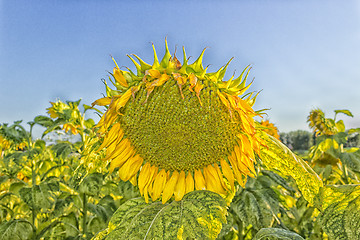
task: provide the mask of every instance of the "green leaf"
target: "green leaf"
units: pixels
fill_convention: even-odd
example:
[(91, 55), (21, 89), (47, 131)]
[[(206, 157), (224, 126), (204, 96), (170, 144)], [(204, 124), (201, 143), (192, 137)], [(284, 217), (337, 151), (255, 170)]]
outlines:
[(55, 153), (57, 157), (64, 159), (72, 152), (73, 148), (72, 144), (69, 142), (61, 142), (52, 146), (52, 149)]
[(11, 192), (15, 194), (19, 194), (19, 192), (25, 185), (25, 183), (23, 182), (14, 182), (13, 184), (12, 182), (9, 188), (9, 192)]
[(14, 240), (18, 240), (31, 239), (33, 230), (31, 223), (27, 221), (23, 220), (11, 220), (13, 221), (6, 222), (2, 222), (0, 225), (0, 240), (10, 240), (8, 239)]
[(92, 128), (95, 124), (94, 120), (90, 118), (86, 120), (85, 119), (84, 124), (86, 128)]
[(134, 185), (132, 185), (129, 181), (123, 182), (125, 181), (120, 181), (118, 184), (118, 189), (121, 196), (127, 200), (130, 199), (135, 198), (140, 196), (139, 191), (135, 189)]
[(338, 131), (339, 132), (345, 132), (345, 125), (343, 121), (344, 120), (340, 120), (336, 122), (336, 127)]
[(91, 240), (102, 240), (106, 239), (106, 237), (108, 233), (108, 228), (104, 229), (104, 230), (97, 233)]
[(253, 240), (305, 240), (301, 236), (295, 233), (288, 230), (276, 228), (263, 228), (256, 234)]
[(60, 223), (58, 224), (50, 230), (50, 233), (52, 238), (50, 239), (79, 239), (74, 237), (80, 234), (79, 229), (79, 223), (75, 213), (71, 212), (70, 214), (62, 216), (59, 219)]
[(54, 121), (50, 118), (49, 117), (40, 115), (41, 116), (36, 116), (34, 119), (34, 121), (35, 123), (40, 125), (46, 128), (47, 128), (51, 127), (54, 123)]
[(320, 207), (322, 209), (324, 209), (319, 219), (320, 223), (322, 224), (323, 228), (330, 238), (336, 240), (357, 239), (360, 235), (360, 185), (345, 185), (341, 186), (327, 186), (321, 190), (319, 201)]
[(290, 183), (284, 179), (284, 178), (272, 171), (262, 170), (261, 173), (267, 176), (273, 181), (277, 184), (281, 186), (287, 190), (291, 192), (295, 192), (296, 190), (288, 184)]
[(103, 184), (103, 175), (100, 173), (91, 173), (83, 179), (84, 180), (80, 183), (79, 190), (80, 193), (84, 193), (88, 195), (94, 196), (99, 194), (100, 191)]
[(88, 228), (90, 232), (95, 233), (96, 233), (102, 230), (107, 227), (106, 222), (103, 221), (100, 217), (96, 216), (91, 216), (87, 224), (87, 230)]
[(261, 175), (254, 179), (249, 179), (246, 185), (246, 188), (242, 189), (239, 194), (236, 194), (230, 206), (231, 212), (235, 214), (245, 225), (245, 226), (252, 225), (254, 229), (259, 230), (265, 227), (271, 227), (274, 223), (279, 221), (276, 217), (280, 209), (278, 197), (277, 193), (271, 188), (271, 180), (266, 176)]
[(42, 150), (45, 150), (46, 145), (45, 141), (38, 139), (37, 141), (36, 139), (35, 146), (36, 147)]
[(75, 109), (79, 106), (81, 99), (80, 99), (76, 101), (66, 101), (66, 102), (71, 108)]
[(343, 164), (344, 164), (350, 169), (353, 171), (358, 172), (360, 173), (360, 150), (358, 149), (357, 151), (353, 152), (352, 153), (353, 149), (349, 150), (349, 152), (345, 152), (341, 153), (341, 157), (340, 158)]
[(351, 128), (353, 129), (349, 129), (348, 134), (356, 133), (360, 133), (360, 128)]
[(36, 185), (32, 187), (25, 187), (21, 189), (20, 189), (19, 193), (22, 200), (28, 205), (31, 210), (33, 208), (38, 209), (47, 209), (51, 208), (54, 203), (56, 198), (55, 197), (54, 192), (59, 191), (59, 183), (54, 181), (52, 182), (43, 182), (39, 185)]
[(1, 175), (3, 176), (0, 176), (0, 185), (5, 182), (9, 179), (9, 177), (5, 175)]
[(112, 213), (110, 215), (104, 207), (100, 205), (96, 205), (91, 203), (88, 203), (87, 206), (89, 211), (94, 214), (101, 220), (105, 223), (107, 222), (108, 218), (110, 218)]
[(260, 157), (262, 161), (269, 170), (276, 170), (280, 172), (285, 175), (289, 175), (294, 178), (299, 189), (302, 193), (304, 197), (310, 204), (314, 204), (314, 198), (318, 193), (320, 188), (323, 184), (320, 178), (310, 166), (303, 160), (288, 149), (285, 145), (275, 138), (271, 136), (263, 134), (262, 137), (265, 141), (266, 147), (262, 147)]
[(353, 117), (353, 115), (349, 110), (343, 109), (345, 110), (334, 110), (335, 114), (335, 117), (338, 113), (342, 113), (348, 116)]
[(123, 204), (119, 208), (114, 214), (109, 224), (109, 234), (106, 240), (117, 239), (126, 239), (130, 240), (135, 239), (177, 239), (178, 237), (194, 239), (216, 239), (222, 227), (222, 223), (226, 222), (226, 202), (221, 196), (213, 192), (207, 191), (194, 191), (185, 195), (182, 200), (164, 204), (157, 202), (146, 204), (142, 198), (132, 199)]
[(60, 126), (66, 123), (67, 123), (67, 121), (63, 119), (58, 118), (60, 119), (55, 120), (53, 124), (54, 125), (52, 125), (48, 127), (47, 128), (43, 133), (42, 136), (42, 138), (47, 134), (55, 130), (61, 130)]

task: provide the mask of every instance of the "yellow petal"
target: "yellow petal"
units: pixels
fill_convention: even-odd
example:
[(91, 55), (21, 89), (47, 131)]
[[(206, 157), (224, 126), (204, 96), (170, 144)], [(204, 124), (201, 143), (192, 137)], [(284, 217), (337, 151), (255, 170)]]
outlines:
[(159, 77), (159, 81), (157, 85), (155, 86), (160, 86), (164, 84), (166, 81), (170, 79), (170, 78), (171, 77), (166, 74), (162, 74), (160, 78)]
[(125, 150), (119, 155), (111, 161), (109, 171), (112, 172), (115, 168), (120, 167), (133, 155), (134, 151), (135, 150), (131, 147), (130, 147)]
[(239, 108), (238, 107), (235, 99), (239, 97), (235, 96), (233, 96), (226, 94), (228, 98), (228, 100), (232, 108), (233, 107), (235, 109)]
[(223, 94), (219, 91), (217, 91), (217, 93), (222, 103), (228, 108), (230, 108), (230, 106), (229, 102), (226, 98), (224, 94)]
[(165, 203), (170, 199), (174, 192), (175, 187), (179, 177), (179, 173), (176, 171), (175, 170), (167, 183), (166, 184), (163, 193), (162, 197), (162, 201), (163, 205)]
[(154, 69), (149, 69), (148, 72), (151, 77), (155, 78), (159, 78), (161, 75), (159, 71), (160, 70)]
[(201, 106), (202, 106), (202, 103), (200, 97), (200, 91), (202, 90), (203, 86), (202, 84), (198, 83), (197, 83), (195, 87), (195, 89), (196, 95), (199, 101)]
[(253, 145), (252, 143), (246, 135), (242, 134), (238, 134), (237, 137), (240, 138), (240, 142), (239, 140), (238, 142), (241, 147), (241, 151), (247, 155), (251, 158), (254, 159)]
[(164, 189), (166, 182), (167, 178), (167, 174), (165, 170), (166, 169), (162, 169), (157, 175), (154, 181), (153, 186), (152, 200), (154, 201), (159, 198)]
[(108, 160), (109, 159), (113, 159), (117, 157), (120, 154), (126, 149), (130, 147), (130, 142), (127, 138), (125, 139), (124, 139), (117, 144), (114, 150), (110, 152), (110, 149), (107, 149), (107, 153), (105, 159), (104, 157), (104, 161)]
[(105, 136), (103, 142), (100, 146), (96, 152), (98, 152), (105, 147), (109, 146), (117, 137), (121, 136), (122, 139), (123, 133), (123, 132), (121, 128), (119, 123), (115, 123), (117, 124), (114, 124), (107, 134)]
[(195, 186), (196, 190), (206, 190), (205, 180), (203, 174), (202, 176), (201, 170), (197, 169), (198, 170), (195, 170), (194, 176), (195, 182)]
[(234, 158), (236, 162), (236, 165), (239, 171), (246, 175), (250, 174), (250, 170), (248, 168), (244, 163), (244, 154), (242, 154), (239, 146), (235, 146), (234, 149), (233, 153), (235, 154)]
[(136, 186), (137, 184), (137, 174), (136, 174), (131, 178), (129, 179), (131, 180), (129, 180), (132, 185)]
[(181, 171), (177, 182), (174, 191), (175, 201), (180, 201), (183, 197), (185, 193), (186, 189), (185, 180), (185, 172), (183, 171)]
[(72, 134), (75, 135), (79, 132), (78, 131), (76, 127), (72, 126), (71, 129)]
[(232, 171), (228, 163), (223, 159), (221, 159), (220, 162), (222, 171), (224, 175), (229, 182), (232, 190), (233, 188), (234, 190), (234, 176)]
[(138, 180), (138, 185), (140, 192), (141, 195), (143, 195), (144, 188), (146, 185), (149, 178), (151, 165), (150, 164), (148, 161), (142, 168), (140, 171), (139, 177)]
[(126, 80), (119, 68), (115, 67), (113, 70), (113, 74), (116, 81), (117, 82), (121, 85), (125, 87), (128, 87), (127, 81)]
[(220, 182), (220, 180), (215, 169), (212, 165), (208, 165), (208, 166), (204, 168), (204, 176), (206, 183), (206, 187), (208, 190), (223, 194), (226, 194), (226, 192), (223, 188)]
[(244, 154), (242, 156), (242, 163), (251, 171), (246, 175), (252, 176), (250, 177), (255, 177), (256, 173), (254, 166), (254, 162), (249, 157)]
[(145, 201), (148, 202), (148, 193), (151, 194), (152, 194), (153, 190), (152, 188), (152, 184), (158, 172), (158, 167), (154, 166), (151, 166), (149, 170), (149, 173), (147, 181), (144, 189), (144, 193)]
[(98, 99), (92, 103), (92, 106), (96, 105), (101, 106), (109, 105), (111, 103), (112, 99), (111, 97), (106, 97)]
[(69, 124), (64, 124), (62, 128), (62, 130), (63, 130), (67, 133), (68, 132), (70, 127)]
[(122, 96), (121, 94), (121, 97), (116, 100), (115, 105), (116, 112), (118, 112), (120, 108), (124, 107), (132, 95), (132, 91), (130, 87)]
[(256, 115), (255, 111), (254, 111), (248, 103), (248, 102), (240, 98), (238, 98), (238, 105), (240, 105), (242, 109), (243, 109), (250, 114), (255, 115)]
[(224, 181), (223, 175), (218, 165), (216, 164), (214, 164), (214, 167), (216, 171), (218, 177), (220, 181), (220, 183), (224, 190), (225, 188), (225, 190), (229, 187), (227, 187), (225, 182)]
[(196, 76), (192, 73), (190, 73), (189, 76), (190, 87), (192, 88), (196, 85), (198, 80)]
[(118, 115), (115, 110), (110, 110), (110, 107), (106, 113), (105, 112), (104, 127), (106, 131), (117, 119), (118, 117)]
[(143, 194), (144, 198), (146, 203), (150, 202), (149, 201), (148, 189), (149, 185), (147, 185), (144, 187)]
[(124, 181), (127, 181), (137, 173), (141, 166), (143, 162), (143, 159), (138, 155), (135, 156), (131, 158), (123, 164), (123, 165), (119, 170), (119, 174), (120, 178)]
[(239, 169), (234, 152), (233, 151), (232, 155), (228, 156), (228, 159), (232, 167), (232, 169), (234, 173), (236, 179), (239, 184), (241, 185), (243, 184), (242, 175), (242, 174)]
[(186, 187), (186, 191), (185, 194), (189, 192), (192, 192), (194, 189), (194, 180), (192, 176), (191, 172), (188, 172), (188, 174), (185, 180)]

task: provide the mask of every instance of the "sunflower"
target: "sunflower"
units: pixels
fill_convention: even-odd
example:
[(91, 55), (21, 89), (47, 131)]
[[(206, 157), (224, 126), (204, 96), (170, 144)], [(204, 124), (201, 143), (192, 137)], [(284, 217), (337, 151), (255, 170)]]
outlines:
[(98, 150), (106, 149), (105, 160), (110, 161), (110, 171), (117, 169), (121, 179), (138, 186), (141, 194), (147, 203), (150, 196), (153, 201), (160, 199), (165, 204), (173, 195), (176, 201), (181, 200), (186, 193), (196, 190), (209, 190), (227, 196), (234, 191), (235, 181), (244, 186), (247, 176), (253, 177), (256, 173), (254, 166), (255, 156), (259, 154), (261, 141), (257, 133), (256, 123), (253, 118), (258, 115), (252, 108), (257, 96), (252, 93), (244, 94), (252, 83), (245, 85), (251, 67), (247, 66), (237, 78), (232, 77), (227, 81), (223, 81), (224, 75), (231, 60), (216, 72), (207, 73), (207, 68), (203, 68), (202, 61), (205, 48), (195, 62), (189, 64), (183, 47), (184, 59), (182, 65), (175, 55), (171, 56), (166, 42), (166, 52), (160, 63), (153, 44), (154, 61), (151, 66), (136, 55), (128, 56), (136, 66), (136, 74), (129, 69), (121, 70), (114, 59), (115, 66), (109, 79), (116, 88), (112, 90), (105, 81), (107, 96), (96, 100), (92, 105), (106, 106), (107, 109), (96, 126), (98, 133), (104, 139)]
[(63, 123), (63, 128), (62, 128), (66, 133), (70, 131), (73, 135), (75, 135), (79, 132), (78, 129), (80, 127), (79, 125), (75, 125), (71, 123), (65, 123), (64, 125)]
[(269, 120), (262, 120), (260, 123), (263, 128), (263, 131), (274, 137), (278, 139), (280, 139), (280, 137), (278, 133), (278, 129), (272, 122), (271, 124)]
[(313, 130), (316, 135), (316, 136), (321, 135), (333, 135), (337, 133), (336, 124), (334, 120), (333, 119), (325, 118), (325, 115), (323, 111), (319, 109), (315, 109), (310, 112), (307, 121), (309, 123), (309, 127)]

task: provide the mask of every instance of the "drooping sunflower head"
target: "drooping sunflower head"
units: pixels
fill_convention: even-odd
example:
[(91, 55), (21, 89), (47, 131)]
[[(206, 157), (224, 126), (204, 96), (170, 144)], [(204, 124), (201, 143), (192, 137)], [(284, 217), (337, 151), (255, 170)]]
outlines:
[(257, 129), (253, 119), (257, 114), (252, 108), (256, 98), (252, 93), (242, 96), (252, 83), (245, 85), (250, 69), (248, 65), (238, 78), (223, 81), (224, 75), (230, 61), (216, 72), (207, 73), (207, 68), (203, 69), (202, 60), (205, 49), (194, 63), (189, 64), (183, 48), (184, 59), (182, 64), (175, 56), (170, 54), (166, 42), (166, 53), (159, 63), (154, 46), (154, 61), (151, 66), (135, 55), (129, 57), (133, 62), (137, 70), (136, 74), (129, 69), (121, 70), (116, 63), (109, 79), (116, 89), (109, 88), (105, 81), (108, 96), (95, 101), (92, 105), (109, 106), (97, 125), (99, 134), (105, 138), (98, 150), (106, 148), (106, 155), (105, 160), (110, 160), (110, 172), (117, 168), (121, 179), (125, 181), (130, 180), (133, 184), (137, 184), (146, 201), (151, 197), (153, 201), (160, 198), (164, 204), (174, 195), (176, 200), (180, 200), (187, 192), (204, 189), (226, 195), (230, 192), (234, 192), (234, 181), (243, 186), (246, 180), (246, 176), (255, 174), (254, 163), (256, 155), (259, 151), (260, 139), (256, 133)]
[(334, 120), (333, 119), (325, 118), (325, 115), (323, 111), (319, 109), (315, 109), (310, 112), (310, 113), (307, 120), (309, 124), (309, 126), (316, 134), (317, 135), (333, 135), (337, 133), (336, 125)]

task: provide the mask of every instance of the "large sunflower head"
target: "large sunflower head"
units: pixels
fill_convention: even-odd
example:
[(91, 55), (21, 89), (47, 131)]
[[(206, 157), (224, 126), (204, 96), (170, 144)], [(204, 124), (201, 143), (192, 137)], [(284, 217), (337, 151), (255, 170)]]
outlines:
[(106, 155), (105, 160), (110, 160), (110, 172), (117, 168), (121, 179), (125, 181), (130, 180), (133, 184), (137, 184), (146, 201), (151, 197), (153, 201), (160, 198), (164, 204), (174, 195), (175, 200), (180, 200), (187, 192), (205, 189), (224, 195), (234, 191), (234, 181), (244, 186), (247, 176), (253, 176), (255, 172), (254, 165), (255, 155), (259, 153), (260, 142), (254, 120), (257, 114), (252, 108), (256, 98), (252, 93), (244, 94), (251, 84), (245, 85), (250, 69), (249, 65), (237, 78), (232, 77), (227, 81), (223, 81), (224, 75), (230, 61), (216, 72), (207, 73), (207, 68), (203, 69), (202, 60), (205, 49), (194, 63), (189, 64), (183, 47), (184, 60), (181, 64), (175, 55), (170, 54), (166, 42), (166, 53), (159, 63), (154, 46), (154, 61), (151, 66), (135, 55), (129, 56), (135, 65), (137, 72), (127, 71), (120, 69), (114, 60), (115, 66), (109, 78), (116, 89), (110, 89), (106, 83), (107, 93), (106, 97), (96, 100), (93, 105), (107, 106), (107, 110), (102, 117), (97, 125), (99, 134), (104, 138), (99, 150), (106, 148)]

